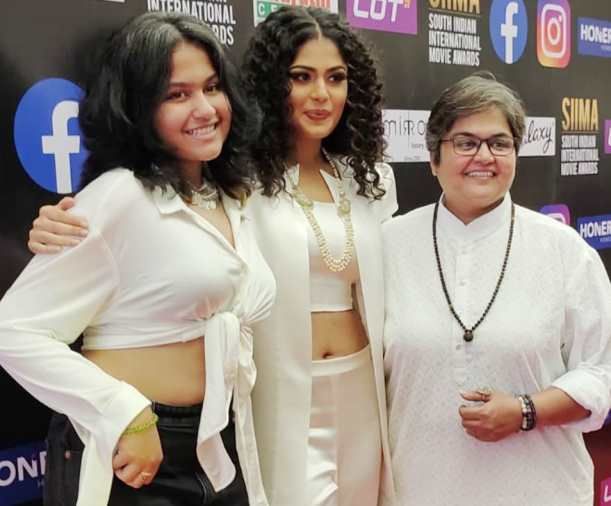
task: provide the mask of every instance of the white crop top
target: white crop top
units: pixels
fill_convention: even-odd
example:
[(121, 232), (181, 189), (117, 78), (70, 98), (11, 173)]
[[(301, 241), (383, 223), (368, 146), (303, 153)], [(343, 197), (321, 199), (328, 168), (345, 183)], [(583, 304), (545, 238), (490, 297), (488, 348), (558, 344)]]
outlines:
[[(354, 249), (352, 261), (342, 272), (334, 272), (330, 270), (323, 260), (317, 241), (311, 226), (308, 225), (308, 246), (310, 265), (310, 312), (332, 312), (349, 310), (353, 308), (352, 291), (352, 286), (359, 281), (359, 274), (358, 263)], [(313, 212), (322, 232), (332, 256), (338, 258), (343, 254), (346, 238), (343, 222), (338, 215), (335, 203), (329, 203), (314, 201)]]
[(251, 506), (267, 506), (257, 454), (250, 400), (256, 372), (252, 356), (253, 336), (249, 325), (269, 315), (275, 292), (275, 281), (256, 244), (252, 228), (239, 203), (223, 194), (223, 204), (234, 234), (235, 249), (210, 223), (190, 209), (176, 193), (146, 190), (128, 169), (117, 169), (101, 175), (78, 194), (74, 212), (88, 217), (90, 233), (79, 245), (54, 255), (38, 255), (30, 262), (0, 302), (0, 365), (37, 399), (69, 417), (85, 445), (80, 474), (78, 506), (106, 506), (113, 478), (112, 460), (117, 442), (128, 423), (151, 402), (133, 387), (110, 376), (88, 360), (66, 347), (84, 332), (83, 349), (137, 348), (187, 341), (205, 335), (206, 379), (203, 408), (194, 454), (216, 491), (226, 487), (235, 478), (235, 468), (219, 434), (228, 422), (228, 407), (232, 405), (236, 423), (236, 444)]

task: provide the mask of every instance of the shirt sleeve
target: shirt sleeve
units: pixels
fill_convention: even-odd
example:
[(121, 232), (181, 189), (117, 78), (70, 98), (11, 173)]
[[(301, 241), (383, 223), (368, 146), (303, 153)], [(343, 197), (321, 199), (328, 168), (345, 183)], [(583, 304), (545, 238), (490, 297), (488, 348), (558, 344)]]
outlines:
[(40, 255), (33, 258), (0, 302), (0, 365), (24, 388), (37, 399), (52, 409), (67, 414), (81, 435), (84, 429), (94, 437), (100, 455), (107, 463), (112, 457), (112, 453), (122, 432), (134, 417), (150, 403), (133, 387), (110, 376), (80, 354), (71, 350), (69, 346), (96, 317), (113, 296), (118, 283), (118, 276), (113, 258), (100, 232), (92, 228), (87, 238), (74, 248), (67, 248), (55, 255)]
[(570, 269), (569, 279), (566, 284), (565, 333), (563, 344), (563, 355), (568, 371), (554, 381), (551, 385), (562, 390), (583, 407), (592, 413), (589, 417), (566, 425), (582, 432), (598, 430), (602, 426), (611, 406), (611, 285), (605, 269), (596, 251), (582, 243), (579, 254)]
[(387, 222), (398, 209), (396, 186), (394, 173), (392, 167), (386, 163), (380, 163), (376, 165), (376, 169), (380, 175), (382, 185), (386, 193), (377, 203), (378, 207), (378, 215), (380, 223)]

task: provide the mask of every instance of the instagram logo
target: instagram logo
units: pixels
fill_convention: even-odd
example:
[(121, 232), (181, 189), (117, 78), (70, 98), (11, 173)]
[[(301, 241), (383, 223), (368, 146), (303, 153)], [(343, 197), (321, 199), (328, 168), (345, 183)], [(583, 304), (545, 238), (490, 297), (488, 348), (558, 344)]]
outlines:
[(548, 67), (564, 68), (568, 65), (571, 55), (571, 12), (568, 0), (538, 0), (537, 13), (537, 56), (541, 65)]

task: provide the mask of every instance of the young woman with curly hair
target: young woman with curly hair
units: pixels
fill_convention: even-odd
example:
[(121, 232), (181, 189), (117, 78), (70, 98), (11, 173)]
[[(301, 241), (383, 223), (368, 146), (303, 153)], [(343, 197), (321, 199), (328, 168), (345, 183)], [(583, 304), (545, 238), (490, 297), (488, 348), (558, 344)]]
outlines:
[(377, 505), (380, 488), (391, 491), (386, 438), (386, 414), (382, 360), (383, 290), (379, 224), (391, 216), (397, 207), (392, 168), (381, 162), (384, 146), (381, 110), (382, 98), (381, 85), (370, 51), (356, 33), (335, 14), (317, 8), (282, 8), (268, 16), (256, 29), (242, 64), (246, 92), (257, 99), (263, 118), (261, 133), (251, 147), (262, 188), (249, 201), (258, 242), (277, 279), (278, 297), (270, 317), (254, 328), (258, 342), (254, 347), (259, 376), (253, 394), (256, 431), (266, 492), (272, 505), (317, 506)]
[[(270, 317), (254, 327), (257, 380), (253, 395), (254, 419), (265, 491), (272, 506), (376, 506), (381, 492), (393, 496), (389, 460), (382, 352), (384, 301), (380, 224), (397, 210), (393, 170), (382, 162), (384, 145), (381, 106), (381, 85), (370, 51), (356, 33), (335, 14), (316, 8), (282, 7), (257, 26), (244, 59), (243, 76), (246, 92), (257, 100), (264, 121), (260, 133), (251, 146), (261, 188), (248, 199), (248, 212), (252, 219), (258, 243), (276, 278), (278, 295)], [(70, 230), (50, 221), (69, 221), (58, 209), (46, 207), (32, 232), (30, 247), (41, 253), (51, 244), (61, 243), (56, 234)]]
[[(257, 121), (250, 121), (252, 109), (238, 88), (237, 75), (214, 33), (197, 19), (180, 15), (149, 13), (133, 19), (108, 40), (80, 107), (79, 119), (89, 155), (74, 210), (89, 221), (89, 234), (77, 245), (52, 255), (39, 255), (30, 262), (0, 302), (0, 363), (26, 390), (55, 411), (49, 432), (44, 494), (44, 506), (267, 506), (255, 442), (250, 395), (255, 376), (250, 324), (268, 313), (274, 298), (275, 281), (256, 244), (250, 220), (245, 219), (242, 202), (252, 189), (253, 173), (240, 155), (249, 136), (256, 135)], [(83, 345), (80, 354), (67, 347), (83, 333)]]

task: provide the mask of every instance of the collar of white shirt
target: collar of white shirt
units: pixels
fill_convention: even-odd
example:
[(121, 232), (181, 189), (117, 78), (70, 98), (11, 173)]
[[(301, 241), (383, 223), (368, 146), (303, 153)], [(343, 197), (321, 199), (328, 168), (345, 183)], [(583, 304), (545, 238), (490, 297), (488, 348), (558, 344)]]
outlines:
[[(164, 190), (157, 186), (152, 193), (152, 199), (159, 212), (163, 215), (181, 212), (189, 212), (188, 206), (176, 191), (170, 188)], [(239, 201), (228, 196), (221, 190), (221, 196), (224, 209), (232, 223), (242, 221), (249, 218), (244, 212), (244, 208)]]
[(512, 201), (509, 192), (505, 194), (501, 203), (490, 211), (474, 220), (466, 225), (446, 208), (443, 202), (443, 194), (440, 198), (440, 202), (438, 214), (438, 229), (449, 235), (452, 239), (464, 241), (475, 241), (484, 238), (505, 226), (509, 221), (511, 217), (511, 209)]

